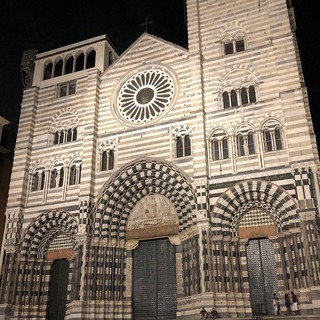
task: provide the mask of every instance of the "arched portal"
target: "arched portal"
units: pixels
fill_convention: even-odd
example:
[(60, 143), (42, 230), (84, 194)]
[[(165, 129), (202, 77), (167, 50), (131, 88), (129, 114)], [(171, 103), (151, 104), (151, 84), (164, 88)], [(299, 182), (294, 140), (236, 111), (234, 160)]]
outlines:
[[(182, 283), (182, 271), (176, 274), (176, 264), (181, 264), (181, 242), (172, 246), (172, 237), (176, 237), (180, 233), (195, 225), (196, 221), (195, 212), (196, 208), (194, 191), (191, 182), (183, 172), (170, 163), (151, 159), (142, 159), (125, 166), (112, 176), (102, 189), (96, 205), (93, 209), (94, 218), (93, 225), (93, 236), (90, 254), (97, 257), (101, 254), (110, 259), (105, 261), (113, 261), (112, 277), (104, 273), (108, 269), (101, 268), (102, 274), (96, 276), (97, 279), (102, 278), (110, 279), (107, 290), (100, 293), (100, 287), (93, 282), (94, 292), (88, 294), (91, 299), (101, 296), (107, 296), (109, 300), (103, 303), (110, 304), (116, 300), (121, 301), (118, 306), (122, 305), (126, 311), (130, 308), (131, 314), (136, 320), (142, 315), (149, 314), (143, 319), (171, 319), (170, 315), (162, 315), (169, 310), (175, 319), (176, 312), (177, 282)], [(172, 305), (171, 309), (162, 307), (168, 304), (168, 297)], [(109, 287), (116, 288), (112, 292), (108, 292)], [(125, 305), (128, 300), (131, 306)], [(165, 316), (170, 318), (163, 318), (159, 316)], [(112, 256), (107, 253), (112, 251)]]
[[(287, 290), (295, 284), (295, 280), (288, 272), (288, 266), (293, 266), (297, 258), (302, 255), (303, 247), (300, 226), (300, 221), (294, 199), (281, 187), (267, 181), (255, 180), (248, 180), (236, 184), (221, 195), (217, 201), (211, 213), (211, 220), (214, 224), (213, 234), (219, 236), (219, 241), (212, 241), (213, 246), (224, 248), (230, 246), (235, 249), (234, 256), (241, 256), (241, 269), (234, 279), (234, 286), (238, 286), (238, 279), (242, 277), (244, 286), (240, 287), (242, 292), (249, 295), (252, 311), (259, 305), (264, 313), (273, 314), (272, 301), (272, 294)], [(228, 288), (221, 280), (216, 286), (228, 292)], [(237, 267), (237, 265), (232, 266), (234, 261), (230, 260), (230, 266), (225, 269)], [(230, 245), (230, 235), (233, 239)], [(290, 255), (285, 253), (290, 251)]]
[(185, 230), (195, 224), (196, 220), (195, 212), (196, 208), (194, 192), (190, 182), (186, 175), (173, 165), (166, 162), (149, 159), (142, 159), (131, 163), (118, 171), (108, 182), (103, 188), (98, 199), (94, 212), (95, 219), (93, 227), (95, 237), (102, 238), (124, 239), (126, 236), (126, 230), (128, 218), (131, 211), (138, 201), (149, 194), (159, 194), (167, 198), (175, 207), (179, 222), (179, 231)]
[[(51, 210), (43, 213), (36, 218), (28, 227), (25, 232), (20, 248), (21, 255), (18, 268), (21, 276), (21, 291), (28, 295), (29, 306), (22, 306), (28, 309), (31, 314), (34, 307), (41, 308), (43, 313), (46, 314), (48, 319), (61, 320), (65, 318), (65, 314), (67, 301), (67, 296), (70, 291), (69, 281), (70, 271), (69, 261), (73, 258), (77, 250), (77, 243), (76, 236), (78, 229), (78, 225), (76, 219), (70, 214), (63, 210)], [(34, 318), (30, 313), (26, 318)]]

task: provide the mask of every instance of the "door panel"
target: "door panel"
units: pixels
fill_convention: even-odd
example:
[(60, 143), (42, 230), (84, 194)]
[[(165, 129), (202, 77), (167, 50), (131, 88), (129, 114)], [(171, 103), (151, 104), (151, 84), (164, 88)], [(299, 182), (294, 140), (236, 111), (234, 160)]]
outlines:
[(60, 260), (55, 260), (52, 265), (50, 278), (49, 293), (48, 316), (48, 320), (64, 320), (66, 308), (67, 298), (68, 275), (69, 273), (69, 263), (67, 259), (62, 259)]
[(263, 305), (262, 311), (266, 314), (274, 314), (274, 310), (272, 304), (272, 300), (273, 294), (278, 292), (278, 288), (276, 266), (274, 256), (274, 251), (272, 243), (269, 239), (256, 239), (250, 241), (247, 247), (247, 255), (249, 279), (251, 307), (254, 309), (258, 303)]
[(175, 259), (175, 253), (174, 246), (171, 245), (168, 239), (141, 241), (138, 248), (133, 253), (133, 293), (134, 315), (135, 320), (155, 320), (176, 319), (176, 282)]

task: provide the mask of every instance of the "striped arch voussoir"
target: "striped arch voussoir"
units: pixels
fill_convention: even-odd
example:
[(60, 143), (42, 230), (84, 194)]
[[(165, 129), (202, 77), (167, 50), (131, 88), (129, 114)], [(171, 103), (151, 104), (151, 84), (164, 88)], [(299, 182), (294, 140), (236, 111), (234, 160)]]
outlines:
[(64, 211), (60, 210), (53, 210), (44, 213), (37, 217), (35, 221), (28, 227), (23, 238), (21, 245), (21, 255), (27, 257), (40, 258), (44, 257), (49, 244), (52, 239), (58, 234), (63, 233), (67, 235), (70, 239), (73, 245), (73, 249), (75, 250), (77, 245), (75, 237), (77, 233), (78, 227), (77, 220), (68, 213)]
[(255, 180), (249, 180), (238, 183), (229, 189), (223, 194), (219, 198), (216, 203), (211, 214), (211, 221), (216, 224), (216, 232), (226, 235), (235, 235), (239, 220), (247, 210), (254, 206), (261, 207), (270, 213), (275, 221), (278, 231), (283, 231), (300, 226), (296, 205), (292, 197), (281, 187), (267, 181)]
[(161, 194), (169, 199), (175, 207), (178, 215), (180, 230), (190, 227), (195, 223), (195, 200), (194, 193), (190, 184), (182, 173), (176, 168), (166, 163), (153, 160), (141, 160), (128, 166), (119, 172), (114, 179), (105, 186), (94, 210), (95, 218), (94, 232), (97, 237), (117, 238), (124, 239), (128, 216), (135, 204), (146, 195), (152, 193), (157, 193)]

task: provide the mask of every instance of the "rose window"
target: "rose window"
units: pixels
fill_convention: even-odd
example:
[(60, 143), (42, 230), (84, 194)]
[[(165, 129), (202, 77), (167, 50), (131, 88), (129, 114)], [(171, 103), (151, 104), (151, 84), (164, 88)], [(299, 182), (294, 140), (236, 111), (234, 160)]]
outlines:
[(134, 75), (124, 83), (119, 92), (117, 102), (119, 115), (125, 120), (132, 123), (146, 123), (156, 118), (166, 111), (173, 99), (174, 93), (174, 85), (170, 76), (166, 73), (160, 70), (145, 70)]

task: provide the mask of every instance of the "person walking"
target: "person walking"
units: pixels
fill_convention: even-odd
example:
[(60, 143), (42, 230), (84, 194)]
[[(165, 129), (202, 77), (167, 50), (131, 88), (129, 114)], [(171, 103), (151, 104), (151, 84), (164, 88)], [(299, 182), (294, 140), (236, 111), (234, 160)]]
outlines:
[(292, 310), (295, 315), (299, 314), (298, 313), (298, 299), (296, 295), (293, 291), (291, 291), (292, 303)]
[(291, 315), (291, 303), (290, 298), (288, 293), (285, 294), (285, 299), (286, 313), (287, 317), (289, 315)]
[(276, 293), (274, 293), (272, 301), (273, 303), (274, 310), (274, 314), (275, 316), (279, 316), (280, 310), (279, 298), (277, 297)]

